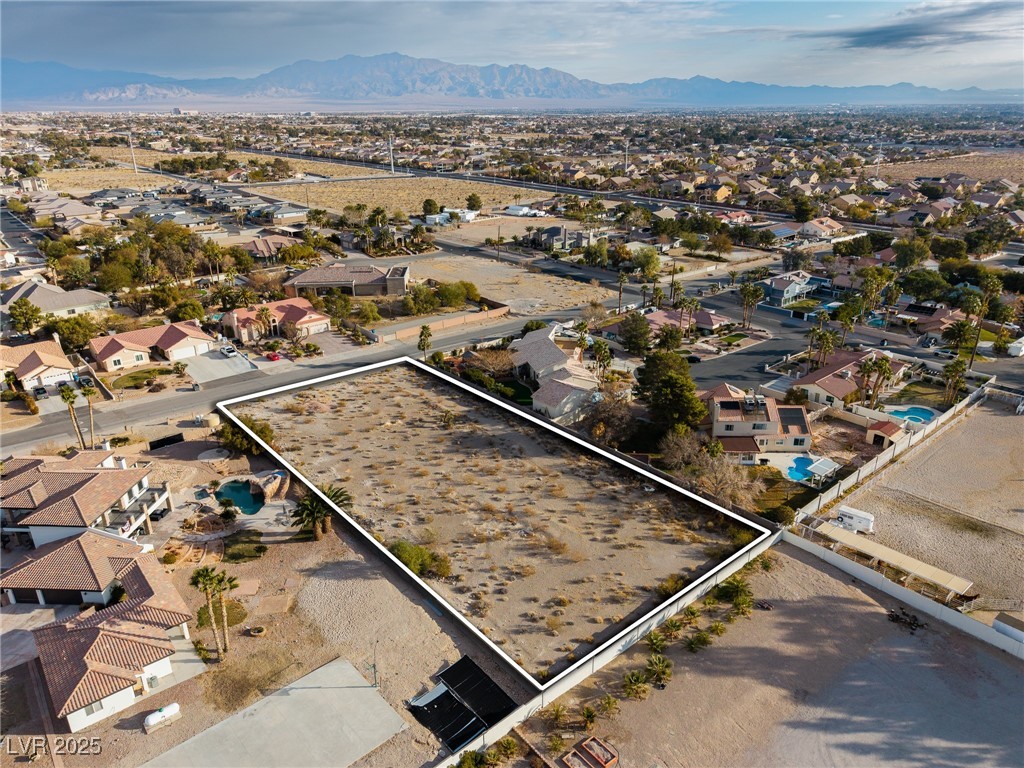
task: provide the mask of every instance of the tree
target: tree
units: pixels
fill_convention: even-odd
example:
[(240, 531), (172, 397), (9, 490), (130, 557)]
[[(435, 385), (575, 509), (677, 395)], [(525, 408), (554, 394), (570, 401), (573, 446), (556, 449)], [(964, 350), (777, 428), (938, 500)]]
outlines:
[(960, 349), (968, 344), (974, 332), (974, 325), (968, 320), (959, 320), (954, 323), (942, 331), (941, 336), (944, 342), (956, 349)]
[(904, 292), (912, 296), (918, 301), (941, 300), (951, 291), (952, 287), (939, 272), (926, 269), (911, 271), (901, 278), (901, 287)]
[(927, 241), (919, 238), (910, 239), (900, 238), (893, 243), (892, 247), (896, 255), (895, 266), (900, 273), (908, 272), (930, 257), (930, 251)]
[(703, 447), (698, 435), (688, 429), (678, 427), (666, 433), (659, 444), (660, 463), (670, 470), (677, 470), (695, 463), (701, 455)]
[(949, 406), (956, 402), (959, 393), (964, 384), (967, 370), (967, 365), (965, 360), (959, 358), (944, 366), (942, 373), (942, 377), (945, 384), (944, 400), (946, 405)]
[(731, 238), (726, 233), (719, 233), (711, 236), (708, 242), (708, 246), (720, 259), (725, 254), (732, 253), (733, 245)]
[(381, 318), (377, 306), (374, 302), (368, 301), (360, 304), (358, 312), (358, 319), (360, 323), (364, 325), (379, 322)]
[(743, 309), (742, 316), (742, 325), (749, 328), (757, 305), (764, 299), (764, 291), (762, 287), (756, 283), (749, 282), (741, 285), (739, 291)]
[[(221, 425), (216, 434), (223, 447), (235, 452), (259, 455), (264, 451), (261, 443), (255, 440), (246, 432), (231, 422), (226, 422)], [(263, 443), (273, 448), (275, 435), (273, 429), (267, 421), (259, 421), (248, 415), (239, 416), (239, 421), (253, 433)]]
[(127, 265), (117, 262), (113, 262), (108, 264), (104, 264), (99, 270), (96, 277), (97, 288), (101, 291), (110, 293), (119, 291), (132, 285), (132, 273)]
[(530, 320), (525, 323), (520, 336), (522, 337), (533, 331), (542, 329), (548, 327), (548, 325), (545, 321), (539, 320)]
[(617, 276), (618, 294), (617, 315), (621, 315), (622, 307), (622, 300), (623, 286), (627, 283), (628, 279), (627, 275), (623, 272), (619, 272)]
[(439, 213), (440, 209), (439, 205), (435, 200), (428, 198), (423, 201), (422, 207), (424, 216), (435, 215)]
[(638, 398), (647, 404), (654, 420), (670, 428), (680, 423), (695, 429), (707, 414), (706, 405), (696, 396), (696, 386), (690, 376), (688, 363), (677, 354), (660, 350), (656, 350), (644, 358), (644, 365), (636, 371), (637, 384), (634, 391)]
[(11, 328), (18, 333), (27, 334), (39, 325), (42, 319), (42, 311), (27, 298), (23, 297), (16, 300), (9, 305), (8, 312)]
[(99, 394), (99, 390), (92, 386), (81, 386), (80, 390), (81, 394), (85, 399), (87, 403), (90, 433), (90, 448), (96, 449), (96, 440), (92, 399)]
[(662, 326), (656, 335), (656, 347), (663, 350), (674, 351), (682, 347), (684, 340), (683, 334), (679, 327), (675, 325), (667, 324)]
[(815, 218), (818, 214), (817, 206), (806, 196), (800, 195), (795, 198), (793, 202), (793, 213), (794, 217), (797, 222), (806, 222)]
[(823, 329), (819, 335), (817, 340), (819, 353), (818, 360), (819, 366), (826, 364), (829, 356), (835, 351), (840, 342), (840, 336), (836, 331), (829, 329)]
[(885, 384), (893, 378), (893, 372), (889, 358), (885, 356), (879, 356), (875, 361), (875, 365), (873, 366), (874, 378), (872, 385), (872, 392), (870, 408), (874, 409), (877, 405), (878, 400)]
[(78, 315), (59, 319), (47, 324), (47, 330), (58, 334), (65, 348), (76, 350), (84, 349), (90, 340), (99, 334), (100, 330), (95, 321), (87, 315)]
[(206, 310), (200, 302), (194, 299), (190, 299), (177, 303), (170, 313), (170, 317), (173, 321), (178, 322), (190, 320), (197, 320), (202, 321), (206, 316)]
[(598, 442), (615, 448), (629, 440), (637, 429), (630, 406), (623, 399), (612, 396), (606, 396), (588, 406), (585, 416), (581, 423), (581, 431), (589, 435)]
[(190, 579), (190, 586), (202, 592), (206, 599), (208, 614), (213, 632), (218, 656), (223, 656), (224, 652), (223, 646), (214, 616), (213, 603), (213, 594), (218, 590), (218, 577), (214, 568), (210, 566), (205, 566), (195, 570)]
[(728, 275), (730, 279), (730, 286), (735, 286), (738, 277), (740, 273), (737, 269), (733, 269), (728, 271)]
[(476, 193), (471, 193), (466, 200), (468, 210), (479, 211), (482, 209), (483, 203), (481, 197)]
[(646, 675), (643, 671), (633, 671), (626, 674), (623, 681), (623, 689), (626, 696), (638, 700), (643, 700), (649, 695), (649, 687)]
[[(314, 539), (318, 541), (322, 539), (324, 535), (330, 531), (330, 522), (333, 511), (331, 507), (322, 500), (319, 495), (311, 491), (307, 491), (299, 501), (291, 513), (293, 518), (292, 526), (307, 528), (313, 531)], [(332, 485), (321, 485), (317, 488), (331, 502), (340, 509), (350, 507), (352, 500), (350, 495), (343, 487)]]
[(604, 374), (612, 361), (611, 351), (608, 343), (602, 339), (595, 339), (593, 347), (594, 358), (598, 369), (599, 378), (603, 378)]
[(429, 325), (425, 324), (421, 326), (417, 345), (417, 349), (423, 353), (424, 361), (426, 360), (426, 354), (432, 346), (431, 343), (432, 333)]
[(67, 405), (70, 417), (81, 449), (86, 450), (84, 438), (74, 406), (78, 392), (71, 387), (65, 385), (60, 388), (60, 396), (63, 402)]
[[(213, 578), (214, 590), (218, 596), (219, 600), (222, 625), (224, 652), (225, 656), (229, 651), (229, 637), (228, 628), (227, 601), (225, 596), (240, 585), (237, 578), (228, 574), (225, 570), (215, 574)], [(211, 626), (215, 623), (211, 613)]]
[(970, 360), (968, 364), (969, 369), (973, 368), (981, 336), (982, 322), (988, 314), (990, 305), (1002, 294), (1003, 282), (997, 277), (990, 273), (984, 273), (979, 280), (982, 296), (976, 315), (977, 319), (977, 331), (974, 338), (974, 343)]
[(619, 326), (618, 336), (624, 348), (632, 354), (641, 355), (645, 353), (650, 346), (651, 340), (651, 330), (646, 318), (638, 312), (633, 311), (626, 314)]
[(631, 260), (634, 267), (639, 270), (641, 274), (645, 279), (652, 280), (659, 274), (661, 267), (660, 257), (656, 249), (651, 246), (643, 246), (633, 251)]

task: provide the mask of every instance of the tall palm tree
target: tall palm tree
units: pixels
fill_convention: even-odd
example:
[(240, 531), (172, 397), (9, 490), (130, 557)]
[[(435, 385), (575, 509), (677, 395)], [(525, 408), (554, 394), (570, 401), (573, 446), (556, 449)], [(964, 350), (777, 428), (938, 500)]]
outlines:
[(656, 284), (652, 291), (652, 302), (659, 310), (666, 296), (661, 286)]
[(840, 325), (842, 328), (842, 335), (840, 344), (841, 348), (845, 346), (848, 333), (854, 329), (854, 318), (845, 316), (839, 320)]
[(828, 358), (835, 350), (838, 345), (839, 339), (839, 335), (836, 331), (829, 329), (823, 329), (820, 334), (818, 339), (819, 351), (819, 366), (827, 363)]
[(60, 396), (63, 402), (67, 405), (69, 414), (71, 420), (81, 449), (85, 450), (86, 447), (83, 434), (80, 426), (75, 408), (75, 403), (78, 393), (74, 389), (69, 386), (64, 386), (60, 388)]
[(738, 270), (729, 270), (728, 275), (730, 279), (730, 286), (734, 286), (740, 273)]
[(90, 436), (90, 445), (92, 449), (96, 449), (96, 444), (92, 398), (99, 394), (99, 390), (92, 386), (82, 386), (80, 390), (82, 395), (86, 400), (88, 409)]
[(621, 315), (622, 305), (622, 298), (623, 288), (628, 279), (627, 275), (623, 272), (619, 271), (617, 279), (618, 287), (618, 298), (617, 315)]
[[(230, 651), (229, 644), (228, 621), (225, 595), (239, 586), (238, 578), (230, 575), (224, 570), (214, 575), (215, 583), (215, 589), (219, 599), (222, 625), (224, 649), (225, 655)], [(211, 616), (211, 624), (214, 622)]]
[(269, 335), (272, 328), (273, 320), (273, 314), (269, 307), (265, 305), (258, 308), (255, 319), (260, 331), (261, 336), (265, 336)]
[(870, 408), (874, 409), (876, 407), (879, 397), (886, 383), (893, 378), (893, 372), (889, 358), (881, 355), (876, 361), (874, 373), (875, 377), (872, 388), (872, 396)]
[(642, 307), (647, 307), (647, 294), (649, 289), (648, 284), (644, 283), (641, 288), (642, 296)]
[(980, 278), (979, 283), (982, 293), (977, 313), (977, 332), (974, 339), (974, 343), (968, 369), (973, 368), (981, 335), (982, 323), (987, 315), (992, 302), (1002, 293), (1003, 283), (997, 276), (986, 274)]
[(943, 369), (942, 375), (945, 385), (945, 393), (944, 400), (947, 405), (951, 405), (955, 402), (960, 389), (964, 382), (967, 369), (966, 361), (959, 358), (946, 365)]
[(869, 395), (869, 387), (872, 375), (875, 373), (877, 366), (877, 359), (870, 358), (861, 362), (858, 372), (860, 380), (860, 386), (862, 398), (862, 403), (867, 404)]
[(190, 579), (190, 586), (204, 593), (206, 598), (208, 614), (213, 632), (218, 656), (223, 656), (224, 651), (214, 615), (213, 606), (213, 595), (217, 588), (218, 578), (214, 568), (210, 566), (205, 566), (195, 570)]

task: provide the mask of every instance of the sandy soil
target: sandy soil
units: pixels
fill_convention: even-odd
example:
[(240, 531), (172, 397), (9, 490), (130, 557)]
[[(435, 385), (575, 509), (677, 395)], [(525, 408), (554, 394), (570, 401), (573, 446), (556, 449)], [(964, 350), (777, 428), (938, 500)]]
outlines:
[(105, 188), (128, 187), (143, 190), (159, 188), (168, 185), (168, 177), (140, 171), (137, 175), (131, 168), (98, 168), (94, 169), (54, 170), (45, 172), (44, 176), (51, 190), (67, 192), (80, 196)]
[[(395, 367), (308, 390), (238, 405), (236, 411), (271, 422), (281, 453), (313, 482), (344, 484), (354, 497), (352, 513), (365, 528), (389, 544), (400, 539), (435, 547), (451, 557), (452, 577), (430, 583), (450, 603), (535, 676), (557, 672), (619, 630), (625, 622), (658, 602), (651, 589), (670, 574), (692, 575), (713, 562), (706, 548), (725, 542), (720, 519), (668, 492), (645, 492), (635, 475), (572, 449), (542, 432), (422, 373), (403, 367)], [(454, 415), (454, 426), (445, 430), (438, 417), (446, 412)]]
[(475, 192), (480, 196), (485, 210), (514, 203), (514, 195), (521, 194), (521, 204), (537, 199), (537, 191), (528, 189), (434, 177), (397, 178), (384, 178), (379, 181), (323, 182), (312, 185), (298, 184), (262, 188), (262, 192), (270, 196), (305, 204), (308, 190), (309, 205), (339, 214), (345, 206), (363, 203), (370, 209), (380, 206), (390, 213), (401, 211), (410, 217), (422, 213), (423, 200), (433, 198), (439, 205), (451, 208), (465, 208), (467, 196)]
[[(336, 177), (383, 175), (385, 171), (377, 171), (373, 169), (313, 160), (285, 158), (294, 171)], [(135, 149), (136, 161), (140, 164), (152, 167), (158, 162), (178, 157), (189, 157), (190, 155), (179, 156), (169, 153), (145, 149)], [(131, 154), (128, 148), (116, 147), (93, 147), (91, 153), (101, 157), (122, 162), (131, 162)], [(244, 165), (254, 161), (262, 163), (273, 162), (274, 157), (255, 153), (239, 152), (227, 152), (228, 157), (237, 160)], [(213, 152), (193, 153), (193, 156), (207, 155)]]
[(979, 408), (965, 420), (882, 473), (871, 485), (847, 498), (847, 504), (875, 514), (878, 542), (975, 582), (976, 588), (985, 596), (1000, 598), (1019, 597), (1024, 578), (1024, 506), (1021, 502), (1024, 483), (1024, 444), (1021, 440), (1021, 418), (999, 404), (991, 402)]
[(500, 235), (508, 244), (514, 236), (527, 236), (527, 227), (543, 229), (553, 226), (563, 227), (570, 232), (583, 230), (583, 224), (577, 221), (561, 218), (525, 218), (503, 215), (461, 224), (456, 228), (445, 229), (437, 235), (438, 240), (480, 246), (488, 239), (495, 239)]
[(513, 313), (523, 315), (541, 314), (586, 304), (592, 301), (602, 301), (615, 297), (614, 292), (601, 287), (530, 271), (523, 267), (479, 257), (445, 255), (416, 261), (413, 268), (418, 279), (432, 278), (441, 281), (467, 280), (474, 283), (484, 297), (510, 305)]
[[(883, 178), (895, 180), (912, 180), (919, 176), (936, 176), (952, 173), (963, 173), (982, 182), (1003, 178), (1019, 183), (1024, 183), (1024, 151), (1012, 152), (982, 152), (962, 157), (929, 160), (881, 166), (879, 172)], [(869, 165), (868, 170), (873, 173), (874, 167)]]
[[(749, 619), (738, 619), (710, 649), (693, 655), (679, 642), (672, 643), (665, 654), (674, 662), (673, 677), (664, 691), (653, 690), (648, 701), (621, 701), (618, 717), (599, 720), (595, 734), (618, 748), (622, 765), (667, 768), (746, 766), (879, 766), (915, 768), (970, 765), (998, 766), (1019, 765), (1024, 758), (1018, 729), (1024, 710), (1019, 693), (1024, 683), (1024, 665), (936, 622), (914, 634), (886, 619), (886, 610), (897, 604), (876, 592), (866, 592), (844, 574), (784, 544), (775, 551), (775, 568), (750, 576), (755, 597), (772, 601), (773, 612), (756, 611)], [(607, 692), (621, 696), (621, 679), (627, 671), (643, 667), (647, 652), (642, 643), (559, 700), (573, 711)], [(526, 726), (532, 742), (542, 748), (545, 725), (535, 718)]]
[(812, 448), (813, 453), (827, 457), (843, 465), (861, 466), (879, 454), (882, 448), (865, 443), (866, 431), (859, 426), (837, 419), (822, 419), (814, 422)]

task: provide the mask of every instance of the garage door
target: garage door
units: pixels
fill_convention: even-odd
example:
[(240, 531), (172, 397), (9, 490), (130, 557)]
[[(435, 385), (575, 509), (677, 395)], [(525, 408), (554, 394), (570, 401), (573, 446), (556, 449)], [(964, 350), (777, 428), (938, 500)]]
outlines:
[(80, 591), (66, 590), (43, 590), (44, 600), (49, 605), (58, 604), (77, 605), (82, 602), (82, 597)]
[(38, 604), (36, 592), (34, 589), (13, 589), (12, 592), (17, 603), (22, 604), (26, 603), (31, 604)]

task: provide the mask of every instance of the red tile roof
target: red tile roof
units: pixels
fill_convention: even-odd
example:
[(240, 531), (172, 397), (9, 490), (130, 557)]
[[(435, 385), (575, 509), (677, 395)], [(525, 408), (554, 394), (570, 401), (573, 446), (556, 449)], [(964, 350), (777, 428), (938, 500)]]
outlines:
[(141, 553), (139, 545), (109, 534), (88, 529), (71, 537), (53, 542), (34, 550), (0, 577), (0, 589), (22, 589), (102, 591), (114, 581), (117, 575)]
[(90, 354), (98, 361), (104, 361), (125, 350), (143, 351), (147, 352), (154, 347), (163, 351), (172, 349), (191, 339), (214, 342), (213, 338), (201, 330), (195, 320), (145, 328), (109, 336), (100, 336), (89, 341)]

